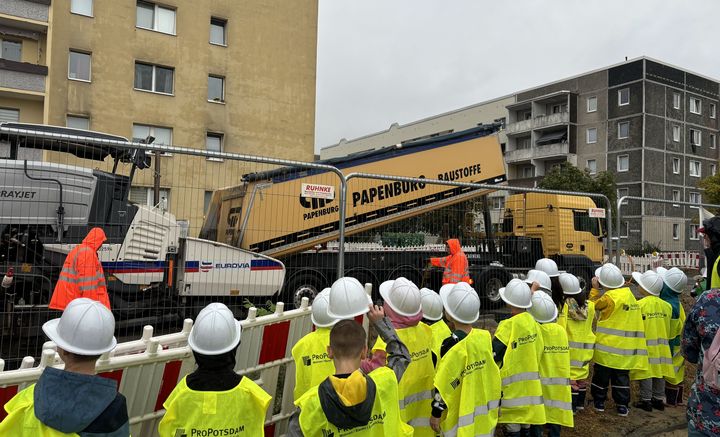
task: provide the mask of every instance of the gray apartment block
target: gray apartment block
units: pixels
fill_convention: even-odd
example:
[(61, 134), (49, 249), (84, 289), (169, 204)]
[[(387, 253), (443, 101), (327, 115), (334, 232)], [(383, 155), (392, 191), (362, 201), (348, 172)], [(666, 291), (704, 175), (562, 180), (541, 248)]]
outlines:
[[(455, 121), (458, 111), (442, 114), (403, 126), (395, 125), (391, 130), (340, 143), (329, 148), (334, 156), (353, 151), (377, 148), (379, 144), (389, 145), (416, 137), (419, 126), (424, 126), (422, 134), (433, 135), (433, 126), (442, 126), (442, 133), (468, 128), (468, 123), (475, 124), (491, 122), (501, 116), (507, 121), (501, 136), (509, 181), (511, 185), (534, 186), (554, 166), (565, 161), (594, 172), (606, 170), (615, 173), (619, 194), (700, 203), (703, 194), (696, 184), (703, 178), (715, 173), (718, 165), (718, 111), (720, 84), (716, 81), (653, 59), (643, 57), (471, 106), (462, 110), (463, 118)], [(632, 202), (622, 208), (624, 219), (619, 231), (625, 248), (639, 247), (644, 242), (659, 245), (664, 250), (698, 249), (696, 233), (698, 210), (690, 207)], [(503, 113), (498, 112), (498, 101), (506, 102)]]

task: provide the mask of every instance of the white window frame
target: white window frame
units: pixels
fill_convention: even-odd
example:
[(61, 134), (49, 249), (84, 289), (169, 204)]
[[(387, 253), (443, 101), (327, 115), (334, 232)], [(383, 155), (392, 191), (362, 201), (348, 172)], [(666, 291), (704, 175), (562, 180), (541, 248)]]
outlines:
[[(590, 96), (587, 98), (586, 109), (587, 113), (592, 113), (597, 111), (597, 96)], [(591, 101), (594, 102), (594, 108), (591, 108)]]
[(711, 149), (715, 149), (717, 145), (717, 138), (716, 134), (711, 134), (709, 135), (710, 141), (710, 147)]
[[(597, 138), (598, 132), (597, 128), (587, 128), (586, 131), (586, 143), (589, 144), (593, 144), (597, 143)], [(590, 136), (591, 131), (594, 131), (595, 136), (594, 140), (591, 141)]]
[(673, 159), (672, 157), (673, 173), (674, 174), (681, 174), (681, 167), (682, 169), (681, 163), (681, 159), (676, 157), (674, 157)]
[(87, 122), (87, 127), (83, 128), (79, 128), (73, 127), (71, 128), (77, 129), (90, 130), (90, 117), (84, 115), (66, 114), (66, 127), (71, 127), (69, 124), (70, 119), (82, 120), (86, 120)]
[[(693, 160), (689, 160), (689, 175), (690, 177), (694, 177), (701, 178), (702, 176), (702, 165), (701, 161)], [(695, 175), (693, 169), (695, 168), (697, 169), (697, 173)]]
[(222, 22), (223, 24), (223, 43), (213, 42), (211, 38), (209, 38), (209, 44), (223, 47), (227, 47), (227, 25), (228, 21), (225, 19), (217, 17), (211, 17), (210, 24), (210, 29), (212, 29), (213, 21)]
[[(206, 145), (205, 150), (208, 151), (210, 150), (207, 147), (207, 142), (208, 138), (219, 138), (220, 142), (220, 151), (221, 153), (224, 149), (225, 134), (220, 132), (215, 132), (207, 131), (206, 134)], [(206, 158), (208, 161), (221, 162), (225, 161), (222, 158), (208, 157)]]
[[(618, 90), (618, 106), (625, 106), (630, 104), (630, 89), (631, 88), (627, 87)], [(625, 90), (627, 93), (627, 102), (623, 103), (622, 100), (622, 94)]]
[(208, 93), (209, 95), (209, 82), (210, 78), (220, 79), (221, 81), (221, 96), (220, 100), (213, 100), (209, 99), (209, 96), (206, 96), (208, 102), (213, 103), (221, 104), (225, 104), (225, 94), (226, 86), (225, 82), (226, 80), (225, 76), (210, 74), (208, 76)]
[(676, 109), (680, 109), (681, 107), (682, 97), (680, 93), (676, 92), (674, 92), (673, 95), (673, 108)]
[[(675, 202), (680, 202), (682, 201), (681, 198), (680, 190), (672, 190), (672, 201)], [(674, 207), (679, 207), (679, 204), (673, 204)]]
[[(617, 198), (618, 200), (625, 196), (629, 196), (629, 188), (617, 188)], [(628, 204), (628, 201), (626, 201), (622, 203), (622, 206), (624, 206)]]
[[(135, 87), (135, 77), (133, 77), (133, 89), (137, 91), (146, 92), (164, 95), (169, 96), (174, 96), (175, 67), (171, 67), (153, 64), (139, 61), (135, 61), (134, 67), (139, 64), (152, 67), (152, 81), (150, 90), (146, 89), (140, 88)], [(160, 91), (155, 91), (156, 85), (156, 72), (158, 67), (160, 68), (172, 70), (172, 92), (168, 93)], [(135, 75), (135, 68), (134, 73)]]
[[(630, 122), (628, 121), (621, 121), (623, 122), (618, 122), (617, 127), (617, 131), (618, 139), (624, 139), (629, 138), (630, 134)], [(621, 125), (623, 125), (626, 124), (628, 128), (627, 131), (628, 131), (627, 136), (621, 136)]]
[[(689, 194), (689, 198), (688, 202), (691, 203), (701, 204), (702, 202), (702, 198), (700, 193), (698, 192), (690, 192)], [(690, 208), (694, 208), (698, 210), (699, 206), (690, 206)], [(695, 200), (692, 199), (695, 198)]]
[(673, 141), (676, 142), (680, 142), (681, 138), (681, 127), (678, 125), (673, 125), (672, 128)]
[[(526, 165), (521, 167), (521, 177), (522, 179), (526, 179), (535, 177), (535, 167), (532, 165)], [(525, 175), (525, 170), (528, 169), (532, 169), (530, 177)]]
[[(88, 52), (74, 49), (69, 49), (68, 54), (68, 59), (67, 76), (69, 80), (90, 83), (92, 82), (92, 54)], [(89, 64), (88, 79), (79, 78), (75, 77), (71, 77), (71, 70), (70, 72), (71, 65), (70, 58), (73, 53), (84, 55), (88, 56), (90, 60)]]
[(710, 165), (710, 174), (711, 176), (715, 176), (717, 171), (717, 165), (713, 163), (711, 164)]
[(699, 224), (690, 224), (690, 235), (689, 239), (692, 240), (699, 240), (699, 237), (698, 230), (700, 226)]
[[(617, 171), (618, 173), (622, 172), (626, 172), (629, 171), (629, 154), (623, 154), (617, 156)], [(627, 168), (623, 169), (621, 169), (621, 161), (622, 157), (627, 159)]]
[(699, 98), (690, 96), (689, 99), (689, 112), (693, 113), (694, 114), (701, 115), (702, 113), (702, 100)]
[[(597, 160), (595, 159), (589, 159), (587, 160), (586, 161), (586, 167), (589, 171), (591, 175), (595, 175), (597, 172)], [(591, 161), (593, 163), (595, 168), (593, 170), (590, 166)]]
[(621, 230), (623, 227), (624, 233), (623, 235), (622, 229), (620, 232), (620, 238), (623, 239), (627, 239), (629, 235), (629, 222), (627, 221), (625, 221), (623, 222), (624, 226), (621, 226)]
[[(147, 30), (164, 34), (176, 36), (177, 28), (177, 10), (170, 7), (161, 6), (156, 3), (148, 1), (140, 0), (142, 1), (136, 1), (136, 28)], [(153, 17), (153, 28), (144, 27), (139, 25), (137, 21), (137, 11), (138, 3), (142, 3), (154, 6)], [(166, 32), (158, 29), (159, 19), (158, 9), (161, 9), (173, 12), (173, 32)]]
[(679, 240), (680, 228), (680, 224), (676, 223), (672, 223), (672, 236), (673, 240)]
[[(136, 126), (141, 127), (148, 128), (149, 135), (157, 138), (155, 130), (158, 129), (164, 129), (169, 130), (170, 134), (170, 144), (161, 143), (157, 143), (153, 142), (153, 144), (172, 146), (173, 144), (174, 129), (172, 127), (152, 125), (144, 123), (133, 123), (132, 128), (133, 128), (132, 139), (138, 138), (140, 137), (135, 137), (134, 132)], [(170, 157), (174, 155), (168, 152), (162, 152), (160, 156), (164, 156)]]
[[(154, 198), (154, 187), (134, 186), (130, 189), (142, 189), (146, 190), (146, 201), (145, 206), (152, 207), (156, 206), (153, 204)], [(160, 197), (161, 199), (165, 198), (168, 209), (169, 209), (170, 192), (171, 190), (170, 188), (162, 187), (160, 189)]]
[[(72, 14), (89, 17), (93, 17), (94, 0), (70, 0), (70, 11)], [(89, 3), (90, 9), (89, 13), (82, 12), (81, 8)]]
[(714, 103), (710, 103), (709, 106), (709, 110), (711, 120), (716, 118), (716, 104)]
[[(702, 133), (700, 130), (694, 129), (690, 129), (690, 141), (691, 145), (694, 145), (699, 147), (702, 146)], [(693, 141), (695, 140), (695, 134), (697, 134), (697, 142)]]

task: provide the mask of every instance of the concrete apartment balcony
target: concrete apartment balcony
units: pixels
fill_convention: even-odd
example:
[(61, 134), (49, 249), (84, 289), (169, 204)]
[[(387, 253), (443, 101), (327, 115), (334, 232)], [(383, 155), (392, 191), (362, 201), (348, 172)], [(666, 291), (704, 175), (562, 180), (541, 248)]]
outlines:
[(506, 151), (505, 154), (505, 161), (508, 163), (515, 163), (533, 160), (544, 159), (548, 159), (558, 157), (563, 157), (569, 154), (569, 142), (563, 142), (561, 143), (555, 143), (531, 147), (531, 148)]
[(16, 17), (23, 19), (32, 20), (26, 23), (31, 26), (33, 21), (48, 23), (49, 9), (51, 0), (2, 0), (0, 3), (0, 14), (3, 14)]
[(514, 135), (528, 132), (532, 130), (545, 128), (570, 122), (569, 121), (569, 112), (561, 112), (555, 114), (540, 116), (527, 120), (523, 120), (516, 122), (507, 124), (506, 129), (506, 133), (509, 135)]
[(45, 92), (45, 83), (48, 72), (48, 67), (46, 66), (0, 59), (0, 88), (8, 88), (12, 90), (16, 90), (20, 93), (25, 94), (41, 94)]
[(536, 188), (539, 183), (543, 178), (542, 176), (537, 176), (529, 178), (509, 179), (508, 181), (508, 185), (514, 187), (532, 188)]

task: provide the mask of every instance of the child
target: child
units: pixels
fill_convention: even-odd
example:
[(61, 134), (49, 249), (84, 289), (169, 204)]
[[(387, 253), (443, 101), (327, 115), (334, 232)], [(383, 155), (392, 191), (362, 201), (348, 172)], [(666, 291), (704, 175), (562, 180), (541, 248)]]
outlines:
[(660, 298), (671, 305), (672, 309), (672, 313), (670, 323), (670, 347), (674, 370), (673, 374), (669, 377), (665, 376), (666, 384), (666, 404), (675, 406), (683, 404), (683, 392), (685, 361), (682, 355), (680, 346), (681, 336), (686, 317), (684, 309), (679, 298), (687, 284), (687, 277), (682, 271), (674, 267), (662, 274), (664, 285), (661, 293)]
[[(542, 400), (542, 388), (539, 373), (539, 365), (543, 349), (543, 342), (539, 327), (533, 318), (526, 310), (531, 307), (531, 288), (520, 279), (512, 279), (505, 288), (499, 290), (500, 296), (510, 309), (512, 316), (508, 319), (501, 321), (497, 328), (493, 342), (494, 361), (500, 364), (500, 372), (502, 379), (502, 396), (499, 422), (507, 424), (507, 436), (520, 436), (523, 429), (527, 429), (532, 425), (542, 425), (546, 423), (545, 411)], [(533, 283), (533, 288), (539, 288), (539, 283)]]
[(498, 407), (500, 396), (500, 377), (499, 370), (492, 357), (491, 337), (488, 331), (472, 328), (472, 324), (478, 319), (480, 302), (476, 292), (467, 283), (445, 284), (441, 289), (440, 293), (445, 313), (455, 328), (453, 334), (444, 342), (434, 381), (436, 390), (431, 425), (434, 431), (446, 435), (472, 436), (493, 434), (498, 420)]
[(669, 346), (670, 334), (670, 321), (672, 313), (672, 306), (658, 297), (663, 287), (663, 280), (656, 272), (649, 270), (642, 274), (633, 271), (632, 276), (644, 297), (638, 301), (643, 317), (649, 365), (648, 370), (630, 370), (630, 380), (639, 380), (640, 392), (640, 401), (633, 405), (650, 413), (653, 408), (664, 411), (665, 383), (664, 377), (673, 377), (672, 359)]
[(537, 425), (531, 426), (531, 434), (538, 437), (543, 437), (543, 428), (548, 428), (550, 437), (559, 437), (561, 432), (561, 426), (574, 427), (570, 378), (570, 352), (568, 338), (564, 328), (556, 323), (551, 323), (556, 320), (558, 313), (557, 307), (551, 296), (537, 292), (532, 295), (532, 307), (528, 310), (539, 325), (543, 343), (543, 351), (540, 362), (540, 375), (547, 426)]
[(311, 319), (316, 329), (299, 340), (292, 349), (291, 353), (295, 363), (295, 378), (294, 399), (296, 400), (310, 388), (319, 384), (326, 378), (335, 373), (334, 364), (327, 354), (330, 330), (339, 320), (331, 317), (327, 314), (328, 298), (330, 289), (326, 288), (316, 296), (312, 304)]
[(423, 323), (427, 324), (431, 328), (432, 334), (432, 348), (435, 365), (440, 358), (440, 349), (443, 341), (447, 338), (451, 336), (451, 331), (443, 317), (443, 305), (439, 294), (432, 290), (425, 288), (420, 289), (422, 308), (423, 316)]
[[(243, 429), (249, 435), (262, 435), (265, 416), (272, 397), (249, 378), (237, 375), (234, 371), (236, 351), (240, 342), (241, 332), (240, 322), (234, 319), (233, 313), (222, 303), (211, 303), (199, 313), (188, 338), (188, 343), (195, 357), (198, 369), (181, 380), (163, 404), (166, 411), (158, 426), (158, 432), (161, 437), (172, 437), (180, 435), (196, 435), (209, 429)], [(234, 414), (226, 414), (230, 410)]]
[(558, 308), (562, 308), (565, 296), (561, 285), (559, 279), (560, 274), (565, 273), (559, 271), (556, 263), (554, 260), (547, 258), (541, 258), (536, 263), (535, 270), (540, 270), (546, 273), (551, 279), (552, 298)]
[[(644, 336), (644, 326), (640, 307), (630, 289), (626, 286), (624, 277), (618, 267), (609, 262), (596, 270), (596, 275), (592, 280), (593, 287), (589, 300), (594, 301), (596, 311), (600, 314), (596, 332), (596, 341), (594, 353), (594, 371), (591, 388), (595, 409), (600, 412), (604, 411), (608, 388), (612, 382), (612, 395), (615, 402), (618, 416), (624, 417), (629, 414), (630, 389), (629, 370), (644, 370), (648, 368), (647, 349)], [(603, 295), (600, 290), (601, 285), (605, 291)]]
[[(427, 340), (433, 337), (431, 327), (419, 321), (423, 318), (420, 292), (412, 282), (401, 277), (393, 281), (386, 281), (380, 285), (379, 291), (384, 301), (383, 310), (393, 324), (399, 338), (407, 347), (413, 359), (405, 371), (403, 379), (399, 382), (400, 414), (404, 422), (412, 426), (416, 436), (434, 436), (435, 434), (430, 427), (431, 401), (433, 387), (434, 369), (431, 346)], [(369, 373), (376, 368), (386, 364), (385, 343), (379, 337), (373, 347), (373, 358), (362, 363), (361, 367), (364, 372)]]
[(565, 296), (563, 300), (562, 311), (559, 315), (557, 323), (565, 329), (568, 337), (570, 349), (570, 372), (573, 408), (574, 412), (584, 410), (587, 387), (587, 379), (589, 375), (589, 365), (593, 357), (595, 342), (595, 335), (592, 328), (595, 317), (595, 308), (594, 303), (586, 299), (586, 294), (580, 287), (579, 280), (573, 274), (563, 273), (559, 277), (559, 282)]

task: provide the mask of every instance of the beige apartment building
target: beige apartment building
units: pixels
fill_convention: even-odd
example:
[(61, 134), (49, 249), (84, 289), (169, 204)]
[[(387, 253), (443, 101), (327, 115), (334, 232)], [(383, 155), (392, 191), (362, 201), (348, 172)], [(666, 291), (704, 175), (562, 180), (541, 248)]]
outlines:
[[(157, 143), (217, 151), (252, 154), (307, 161), (313, 160), (318, 0), (281, 1), (277, 0), (193, 0), (165, 0), (161, 3), (131, 0), (1, 0), (0, 11), (0, 120), (50, 124), (106, 132), (138, 140), (152, 135)], [(161, 158), (161, 187), (171, 212), (182, 220), (189, 220), (192, 231), (200, 226), (211, 191), (237, 182), (244, 172), (263, 169), (259, 166), (173, 154)], [(153, 171), (138, 172), (130, 198), (137, 202), (152, 202)], [(68, 157), (46, 152), (45, 160), (68, 163)], [(94, 167), (97, 163), (83, 162)]]

